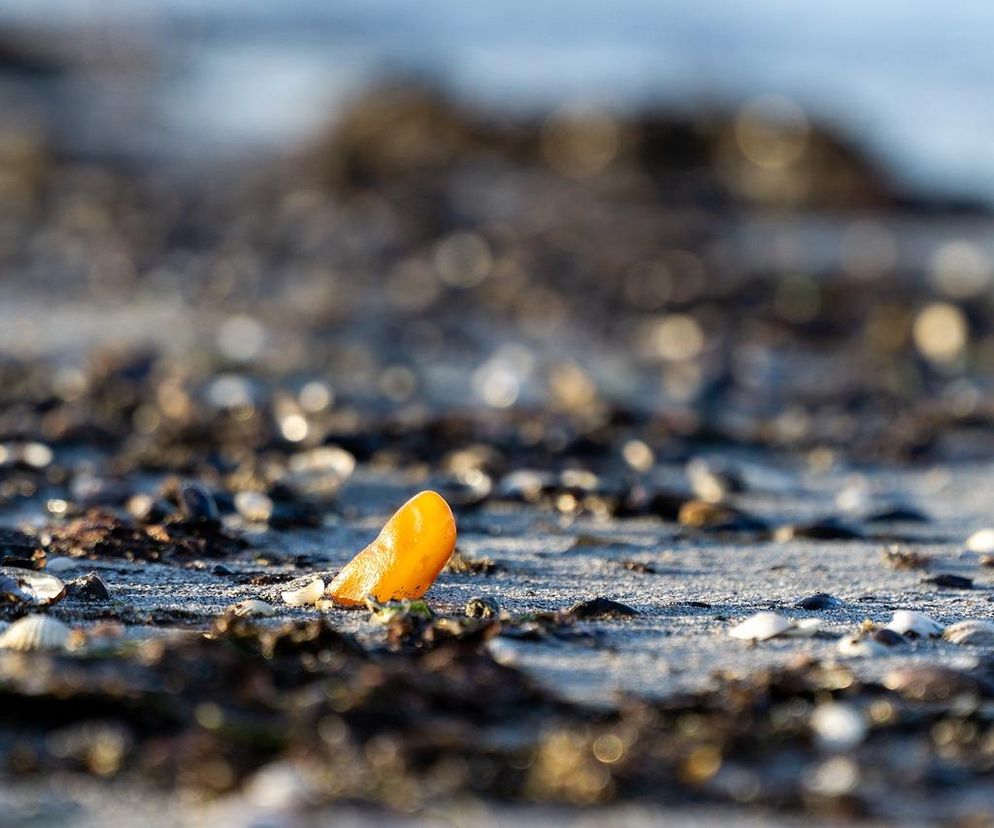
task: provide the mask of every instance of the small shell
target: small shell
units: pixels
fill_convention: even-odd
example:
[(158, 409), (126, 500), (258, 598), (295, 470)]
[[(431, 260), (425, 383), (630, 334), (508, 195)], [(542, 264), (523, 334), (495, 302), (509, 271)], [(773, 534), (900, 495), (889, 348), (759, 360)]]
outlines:
[(754, 615), (730, 629), (728, 633), (731, 637), (743, 640), (766, 640), (782, 634), (791, 628), (791, 623), (789, 619), (775, 612), (768, 611), (758, 613)]
[(14, 567), (0, 567), (0, 579), (4, 579), (4, 583), (13, 582), (18, 589), (12, 594), (16, 601), (38, 606), (48, 605), (56, 602), (65, 596), (66, 588), (62, 580), (48, 573)]
[(324, 583), (321, 578), (316, 578), (300, 589), (282, 592), (282, 598), (290, 606), (298, 607), (313, 604), (319, 600), (323, 595), (325, 587)]
[(270, 604), (264, 601), (256, 599), (248, 599), (235, 603), (227, 608), (226, 612), (237, 617), (248, 617), (252, 616), (267, 617), (275, 615), (276, 609)]
[(817, 706), (811, 716), (810, 726), (820, 747), (832, 751), (845, 751), (855, 748), (865, 739), (868, 729), (866, 720), (862, 713), (852, 705), (844, 703), (825, 703)]
[(984, 528), (975, 532), (966, 540), (965, 545), (966, 549), (972, 552), (979, 553), (994, 553), (994, 528)]
[(923, 613), (907, 610), (897, 610), (891, 620), (885, 627), (909, 638), (936, 638), (941, 636), (944, 628), (933, 619)]
[(860, 635), (851, 635), (840, 638), (837, 648), (841, 655), (853, 657), (876, 657), (888, 654), (888, 648), (883, 644), (871, 639), (861, 637)]
[(994, 624), (979, 620), (971, 619), (956, 623), (946, 628), (943, 634), (945, 640), (955, 644), (964, 645), (994, 645)]
[(11, 624), (0, 636), (0, 648), (24, 652), (33, 651), (53, 651), (66, 649), (72, 632), (67, 625), (47, 615), (33, 614), (24, 617)]

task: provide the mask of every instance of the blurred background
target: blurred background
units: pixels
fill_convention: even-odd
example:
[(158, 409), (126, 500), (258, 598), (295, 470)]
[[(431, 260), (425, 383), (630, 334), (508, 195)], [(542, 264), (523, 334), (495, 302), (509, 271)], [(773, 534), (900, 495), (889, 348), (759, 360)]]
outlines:
[(990, 208), (994, 192), (993, 9), (982, 2), (956, 2), (937, 15), (896, 2), (809, 5), (780, 1), (499, 3), (286, 0), (147, 0), (142, 3), (5, 0), (0, 7), (0, 333), (7, 406), (5, 434), (22, 430), (13, 401), (46, 401), (64, 414), (22, 428), (51, 441), (72, 433), (71, 404), (143, 354), (142, 391), (112, 415), (108, 432), (153, 441), (194, 414), (256, 423), (253, 440), (313, 444), (367, 428), (371, 418), (427, 425), (461, 412), (477, 429), (513, 427), (523, 443), (555, 445), (630, 421), (664, 437), (847, 453), (866, 459), (989, 457), (994, 329)]

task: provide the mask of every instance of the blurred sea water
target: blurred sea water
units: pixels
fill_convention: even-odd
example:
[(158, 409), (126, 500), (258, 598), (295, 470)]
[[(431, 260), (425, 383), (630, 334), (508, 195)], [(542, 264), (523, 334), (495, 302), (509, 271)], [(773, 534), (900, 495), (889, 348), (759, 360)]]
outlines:
[[(545, 108), (566, 100), (622, 109), (653, 103), (679, 108), (726, 107), (770, 91), (791, 97), (813, 117), (836, 125), (907, 186), (933, 193), (991, 199), (994, 195), (994, 48), (994, 6), (981, 0), (919, 5), (890, 0), (812, 4), (773, 0), (743, 3), (732, 0), (618, 0), (609, 4), (560, 0), (466, 3), (453, 0), (340, 0), (330, 3), (319, 0), (147, 0), (137, 3), (108, 0), (7, 0), (0, 4), (0, 26), (9, 31), (39, 30), (68, 37), (73, 49), (99, 65), (90, 78), (73, 86), (74, 98), (86, 101), (76, 133), (93, 147), (135, 150), (174, 157), (204, 157), (281, 150), (328, 122), (343, 102), (376, 77), (410, 76), (435, 80), (466, 100), (503, 108)], [(108, 73), (118, 50), (128, 53), (124, 72)], [(135, 67), (135, 53), (148, 63)]]

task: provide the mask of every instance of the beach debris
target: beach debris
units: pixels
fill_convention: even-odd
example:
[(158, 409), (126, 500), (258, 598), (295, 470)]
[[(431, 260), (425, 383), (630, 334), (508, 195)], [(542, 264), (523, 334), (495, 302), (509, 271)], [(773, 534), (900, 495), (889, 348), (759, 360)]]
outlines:
[(444, 571), (456, 574), (474, 574), (491, 575), (502, 571), (502, 567), (489, 558), (468, 558), (456, 547), (445, 566)]
[(580, 620), (607, 619), (638, 616), (639, 612), (630, 606), (613, 600), (601, 597), (597, 597), (592, 599), (578, 602), (565, 611), (566, 616)]
[(886, 547), (882, 550), (883, 561), (889, 566), (897, 570), (914, 570), (927, 568), (931, 562), (930, 556), (898, 544), (893, 544)]
[(485, 597), (474, 596), (469, 599), (466, 604), (464, 610), (466, 617), (473, 618), (486, 619), (496, 617), (499, 613), (499, 609), (496, 603), (490, 599)]
[(23, 617), (12, 623), (0, 636), (0, 649), (14, 650), (24, 652), (65, 650), (68, 646), (72, 631), (66, 624), (50, 616), (42, 614), (32, 614)]
[(260, 599), (245, 599), (229, 606), (224, 612), (238, 618), (249, 617), (270, 617), (276, 614), (276, 608), (269, 603)]
[(977, 553), (986, 554), (994, 553), (994, 528), (983, 528), (970, 535), (965, 542), (965, 548), (969, 551)]
[(65, 596), (66, 590), (64, 582), (55, 576), (45, 572), (15, 567), (0, 567), (0, 603), (6, 602), (36, 606), (46, 606), (57, 602)]
[(250, 491), (242, 491), (235, 494), (233, 500), (236, 509), (243, 519), (251, 523), (267, 523), (273, 515), (274, 506), (273, 501), (269, 496), (260, 492)]
[(387, 625), (398, 619), (405, 619), (409, 618), (427, 621), (432, 619), (433, 613), (423, 600), (410, 600), (379, 602), (372, 598), (368, 598), (365, 605), (370, 611), (372, 619), (382, 624)]
[(95, 572), (91, 572), (86, 575), (68, 582), (66, 588), (68, 597), (89, 601), (105, 601), (110, 599), (110, 591), (106, 583)]
[(343, 606), (364, 606), (369, 595), (378, 601), (421, 598), (432, 585), (454, 550), (457, 532), (454, 517), (446, 501), (434, 491), (423, 491), (409, 500), (390, 518), (377, 537), (342, 569), (326, 590), (326, 597)]
[(968, 590), (974, 588), (973, 578), (946, 573), (941, 573), (929, 577), (923, 578), (921, 583), (926, 583), (934, 585), (941, 588)]
[(800, 599), (793, 605), (797, 608), (811, 611), (835, 609), (842, 607), (844, 602), (832, 595), (822, 592), (818, 592)]
[(932, 618), (920, 612), (908, 610), (897, 610), (893, 615), (892, 619), (885, 627), (907, 638), (913, 639), (922, 638), (939, 638), (943, 632), (943, 627)]
[(818, 745), (824, 750), (835, 752), (849, 751), (862, 743), (868, 733), (868, 726), (865, 716), (853, 705), (841, 702), (828, 702), (817, 706), (811, 716), (810, 725)]
[(620, 562), (620, 566), (626, 570), (642, 574), (658, 574), (658, 570), (651, 564), (635, 560), (625, 560)]
[(994, 624), (981, 620), (969, 619), (947, 626), (942, 635), (943, 639), (953, 644), (966, 645), (994, 645)]
[(295, 590), (284, 591), (280, 594), (286, 604), (293, 607), (299, 607), (314, 604), (323, 596), (325, 589), (324, 581), (320, 578), (314, 578), (305, 585)]
[(757, 641), (766, 640), (777, 637), (808, 637), (816, 633), (821, 624), (821, 619), (807, 619), (793, 620), (771, 610), (758, 613), (739, 623), (728, 631), (729, 636), (742, 640)]

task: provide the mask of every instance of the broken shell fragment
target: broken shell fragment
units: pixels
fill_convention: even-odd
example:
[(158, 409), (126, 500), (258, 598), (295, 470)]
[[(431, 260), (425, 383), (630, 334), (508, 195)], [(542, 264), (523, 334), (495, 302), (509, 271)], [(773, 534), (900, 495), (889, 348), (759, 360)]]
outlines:
[(72, 631), (67, 625), (47, 615), (32, 614), (15, 621), (0, 636), (0, 649), (5, 649), (23, 652), (38, 651), (52, 651), (63, 650), (67, 648)]
[(369, 596), (380, 602), (421, 598), (433, 583), (453, 552), (456, 541), (456, 525), (450, 507), (440, 495), (432, 491), (424, 491), (409, 500), (388, 521), (378, 536), (346, 565), (328, 587), (326, 597), (343, 606), (364, 606)]
[(908, 638), (939, 638), (943, 632), (943, 627), (930, 617), (920, 612), (908, 610), (897, 610), (886, 627)]
[(227, 613), (237, 617), (269, 617), (275, 615), (276, 609), (270, 603), (257, 599), (247, 599), (231, 605), (226, 610)]
[(791, 637), (798, 638), (811, 637), (819, 630), (822, 625), (822, 620), (817, 618), (806, 618), (791, 621), (791, 627), (782, 634), (783, 637)]
[(9, 601), (15, 603), (42, 606), (53, 604), (64, 597), (66, 589), (62, 580), (48, 573), (14, 567), (0, 567), (0, 601)]
[(944, 630), (942, 637), (950, 643), (962, 645), (994, 645), (994, 624), (979, 620), (970, 619), (951, 625)]
[(302, 588), (282, 592), (282, 598), (289, 606), (298, 607), (316, 603), (322, 597), (325, 587), (324, 582), (319, 578), (315, 578)]

